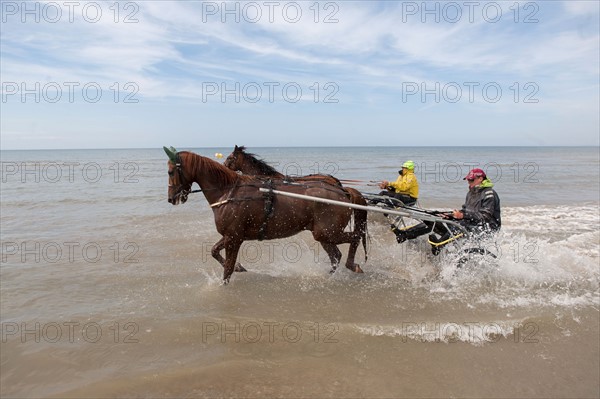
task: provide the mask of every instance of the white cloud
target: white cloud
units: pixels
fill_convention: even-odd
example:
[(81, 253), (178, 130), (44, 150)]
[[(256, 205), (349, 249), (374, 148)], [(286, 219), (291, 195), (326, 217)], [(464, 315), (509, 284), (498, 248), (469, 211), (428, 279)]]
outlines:
[(600, 10), (600, 4), (596, 1), (589, 1), (585, 0), (581, 1), (573, 0), (567, 0), (562, 3), (565, 10), (570, 14), (579, 16), (583, 15), (587, 15), (591, 16), (595, 15), (597, 16)]

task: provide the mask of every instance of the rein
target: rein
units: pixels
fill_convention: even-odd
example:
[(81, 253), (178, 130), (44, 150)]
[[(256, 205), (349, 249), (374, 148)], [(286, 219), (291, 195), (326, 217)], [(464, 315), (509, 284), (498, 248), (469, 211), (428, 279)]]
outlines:
[[(238, 182), (231, 187), (226, 199), (209, 205), (212, 207), (216, 207), (232, 201), (247, 201), (261, 199), (265, 200), (265, 211), (268, 219), (272, 212), (273, 202), (272, 204), (273, 198), (268, 198), (268, 196), (262, 195), (255, 197), (236, 198), (231, 196), (236, 187), (248, 187), (264, 188), (266, 184), (270, 189), (277, 188), (273, 181), (272, 177), (266, 176), (266, 180), (262, 181), (243, 184), (238, 184)], [(179, 187), (184, 186), (181, 183), (183, 180), (182, 163), (178, 151), (175, 155), (176, 157), (174, 162), (179, 182), (180, 182)], [(309, 188), (310, 186), (308, 182), (300, 183), (287, 176), (280, 178), (283, 185), (291, 185)], [(190, 194), (208, 191), (201, 188), (194, 190), (187, 190), (182, 188), (180, 192), (176, 195), (179, 197), (186, 198)], [(337, 191), (337, 188), (323, 187), (326, 191)], [(346, 191), (342, 187), (342, 191)]]

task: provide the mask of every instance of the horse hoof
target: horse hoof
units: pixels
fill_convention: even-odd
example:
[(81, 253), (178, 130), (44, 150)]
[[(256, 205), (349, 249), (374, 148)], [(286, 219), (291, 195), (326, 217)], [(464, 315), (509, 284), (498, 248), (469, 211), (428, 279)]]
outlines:
[(333, 267), (329, 272), (329, 274), (334, 274), (336, 271), (335, 267), (334, 269)]
[(358, 264), (355, 263), (351, 265), (346, 265), (347, 268), (352, 271), (356, 273), (364, 273), (363, 271)]
[(234, 269), (236, 273), (237, 272), (247, 272), (247, 268), (246, 270), (241, 264), (237, 263)]

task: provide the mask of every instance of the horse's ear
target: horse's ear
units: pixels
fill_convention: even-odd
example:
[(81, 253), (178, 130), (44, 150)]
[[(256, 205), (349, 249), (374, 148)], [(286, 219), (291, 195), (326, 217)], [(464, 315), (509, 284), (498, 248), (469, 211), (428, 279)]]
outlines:
[(165, 152), (168, 156), (171, 162), (175, 163), (176, 161), (176, 154), (177, 152), (175, 148), (173, 147), (168, 148), (165, 146), (163, 146), (163, 148)]
[(238, 151), (238, 147), (239, 146), (235, 145), (234, 151)]

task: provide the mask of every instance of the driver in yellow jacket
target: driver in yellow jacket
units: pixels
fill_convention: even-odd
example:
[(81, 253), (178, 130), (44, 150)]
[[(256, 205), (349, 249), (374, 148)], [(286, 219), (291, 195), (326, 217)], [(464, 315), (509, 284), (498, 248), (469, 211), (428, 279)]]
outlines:
[(414, 168), (415, 166), (413, 161), (408, 160), (402, 165), (402, 169), (399, 173), (399, 176), (395, 182), (383, 181), (380, 184), (380, 188), (386, 189), (379, 194), (393, 197), (400, 200), (406, 205), (411, 205), (415, 204), (418, 198), (419, 188), (418, 182), (414, 172)]

